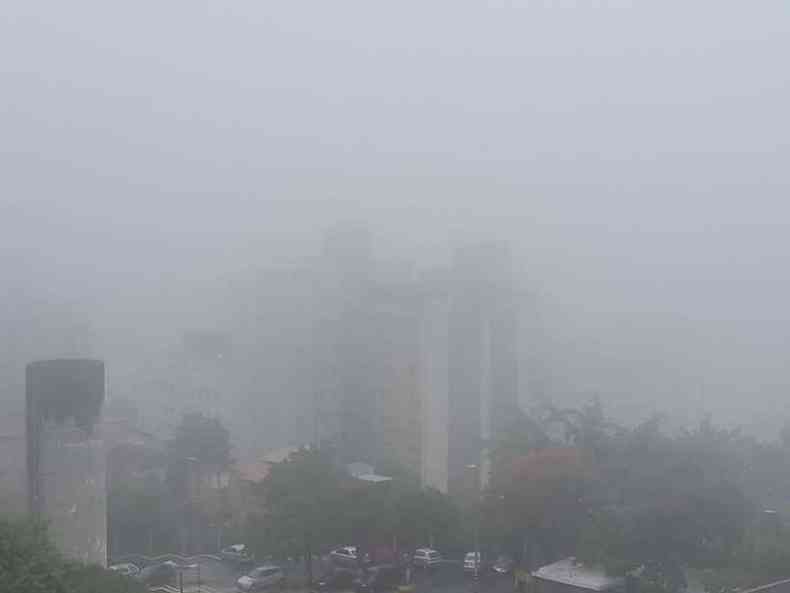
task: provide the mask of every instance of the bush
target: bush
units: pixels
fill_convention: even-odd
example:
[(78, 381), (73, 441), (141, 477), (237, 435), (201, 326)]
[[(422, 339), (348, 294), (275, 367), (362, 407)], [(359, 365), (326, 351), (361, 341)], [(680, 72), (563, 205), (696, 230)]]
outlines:
[(55, 548), (47, 536), (46, 525), (27, 519), (13, 519), (0, 517), (0, 590), (4, 593), (144, 593), (144, 588), (139, 583), (95, 565), (88, 565), (64, 559)]

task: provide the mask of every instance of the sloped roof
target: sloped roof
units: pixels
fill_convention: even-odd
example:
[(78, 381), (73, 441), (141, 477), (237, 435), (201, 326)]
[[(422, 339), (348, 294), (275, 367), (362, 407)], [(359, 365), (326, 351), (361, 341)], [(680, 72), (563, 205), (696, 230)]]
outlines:
[(603, 569), (584, 565), (576, 562), (575, 557), (569, 557), (552, 564), (541, 567), (532, 573), (534, 577), (593, 591), (603, 591), (611, 589), (623, 583), (623, 578), (608, 577)]
[(271, 463), (266, 461), (252, 461), (254, 462), (243, 463), (239, 463), (236, 465), (236, 469), (241, 480), (255, 483), (263, 481), (269, 474), (271, 467)]
[(374, 474), (362, 474), (355, 476), (356, 479), (364, 481), (377, 483), (380, 482), (391, 481), (392, 479), (391, 477)]
[(286, 460), (291, 454), (300, 450), (300, 447), (281, 447), (283, 448), (272, 449), (267, 451), (262, 455), (261, 460), (270, 463), (280, 463)]
[(361, 475), (370, 474), (374, 474), (374, 469), (372, 465), (362, 462), (354, 462), (346, 465), (347, 472), (353, 477), (356, 477)]

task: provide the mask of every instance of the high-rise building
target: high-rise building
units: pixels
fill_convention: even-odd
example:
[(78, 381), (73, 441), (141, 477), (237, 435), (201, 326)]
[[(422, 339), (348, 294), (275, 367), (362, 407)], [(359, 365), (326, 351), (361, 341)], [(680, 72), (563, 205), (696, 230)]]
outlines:
[(487, 448), (514, 406), (518, 406), (518, 375), (516, 338), (517, 324), (513, 293), (510, 250), (507, 245), (498, 243), (465, 246), (456, 252), (450, 279), (448, 422), (448, 487), (451, 492), (463, 490), (463, 484), (470, 467), (475, 466), (479, 469), (481, 483), (485, 485), (488, 475)]
[(316, 358), (320, 367), (315, 380), (317, 416), (319, 439), (329, 438), (335, 441), (341, 459), (346, 462), (358, 461), (373, 462), (376, 448), (375, 418), (376, 414), (376, 374), (372, 347), (374, 320), (372, 293), (372, 252), (370, 236), (366, 229), (353, 226), (339, 226), (330, 230), (325, 237), (323, 253), (316, 271), (321, 300), (316, 321)]
[(337, 229), (327, 237), (320, 271), (322, 299), (316, 329), (318, 379), (316, 383), (316, 432), (322, 439), (333, 439), (343, 462), (363, 461), (374, 465), (393, 461), (419, 475), (423, 484), (444, 491), (462, 489), (472, 465), (478, 468), (482, 484), (488, 476), (486, 449), (518, 401), (516, 335), (517, 331), (509, 248), (501, 244), (474, 245), (457, 250), (451, 269), (424, 275), (418, 280), (412, 277), (382, 280), (374, 264), (368, 235), (358, 230)]
[(373, 461), (376, 467), (391, 461), (419, 476), (421, 465), (421, 456), (423, 436), (421, 428), (422, 410), (419, 370), (419, 316), (412, 302), (396, 302), (382, 303), (376, 308), (374, 317), (376, 340), (370, 345), (373, 353), (375, 380), (373, 384), (376, 409), (374, 419), (376, 434), (376, 449)]
[(420, 422), (422, 434), (420, 472), (422, 485), (444, 492), (448, 491), (448, 407), (449, 383), (449, 300), (444, 289), (437, 290), (436, 285), (426, 284), (424, 288), (420, 322), (419, 363), (418, 369), (421, 399)]

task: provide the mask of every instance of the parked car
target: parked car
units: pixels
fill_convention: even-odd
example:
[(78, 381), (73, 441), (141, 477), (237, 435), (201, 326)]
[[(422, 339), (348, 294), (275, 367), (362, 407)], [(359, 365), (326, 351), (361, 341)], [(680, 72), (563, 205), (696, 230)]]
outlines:
[(108, 569), (124, 576), (132, 577), (136, 577), (140, 572), (140, 568), (136, 565), (132, 563), (121, 563), (109, 566)]
[(442, 562), (442, 556), (438, 551), (428, 548), (422, 548), (415, 550), (412, 561), (415, 567), (428, 568), (436, 566)]
[(481, 553), (472, 551), (465, 554), (463, 565), (463, 569), (465, 573), (475, 573), (479, 574), (483, 572), (484, 566), (484, 560)]
[(247, 548), (245, 544), (233, 544), (222, 549), (219, 554), (222, 559), (229, 562), (240, 564), (244, 564), (252, 562), (253, 560), (252, 556)]
[(339, 567), (335, 567), (319, 579), (312, 588), (317, 591), (328, 591), (347, 590), (352, 587), (355, 577), (358, 571), (354, 569)]
[(171, 561), (166, 561), (161, 563), (148, 566), (139, 571), (135, 578), (148, 586), (174, 585), (176, 581), (177, 571), (176, 564)]
[(493, 569), (495, 573), (502, 574), (510, 574), (513, 570), (515, 564), (513, 558), (507, 555), (500, 555), (496, 560), (493, 565)]
[(277, 587), (282, 587), (285, 583), (285, 573), (281, 567), (272, 565), (267, 565), (256, 568), (247, 574), (239, 578), (236, 583), (239, 591), (245, 592), (260, 591)]
[[(352, 567), (358, 566), (358, 549), (354, 546), (343, 546), (335, 549), (330, 552), (330, 558), (332, 562), (339, 566)], [(370, 559), (369, 554), (364, 554), (363, 563), (369, 563)]]
[(400, 571), (396, 565), (378, 565), (363, 569), (353, 582), (354, 591), (358, 593), (373, 593), (386, 590), (394, 589), (400, 582)]

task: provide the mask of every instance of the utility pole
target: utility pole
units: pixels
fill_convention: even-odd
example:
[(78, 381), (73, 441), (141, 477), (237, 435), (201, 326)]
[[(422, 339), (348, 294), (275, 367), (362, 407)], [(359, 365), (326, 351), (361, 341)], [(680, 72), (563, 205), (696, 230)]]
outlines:
[(470, 508), (473, 514), (473, 522), (474, 546), (473, 550), (474, 556), (474, 593), (479, 592), (479, 583), (481, 558), (479, 540), (480, 516), (480, 502), (481, 496), (479, 474), (479, 466), (475, 464), (470, 464), (465, 467), (469, 476), (470, 485), (471, 503)]

